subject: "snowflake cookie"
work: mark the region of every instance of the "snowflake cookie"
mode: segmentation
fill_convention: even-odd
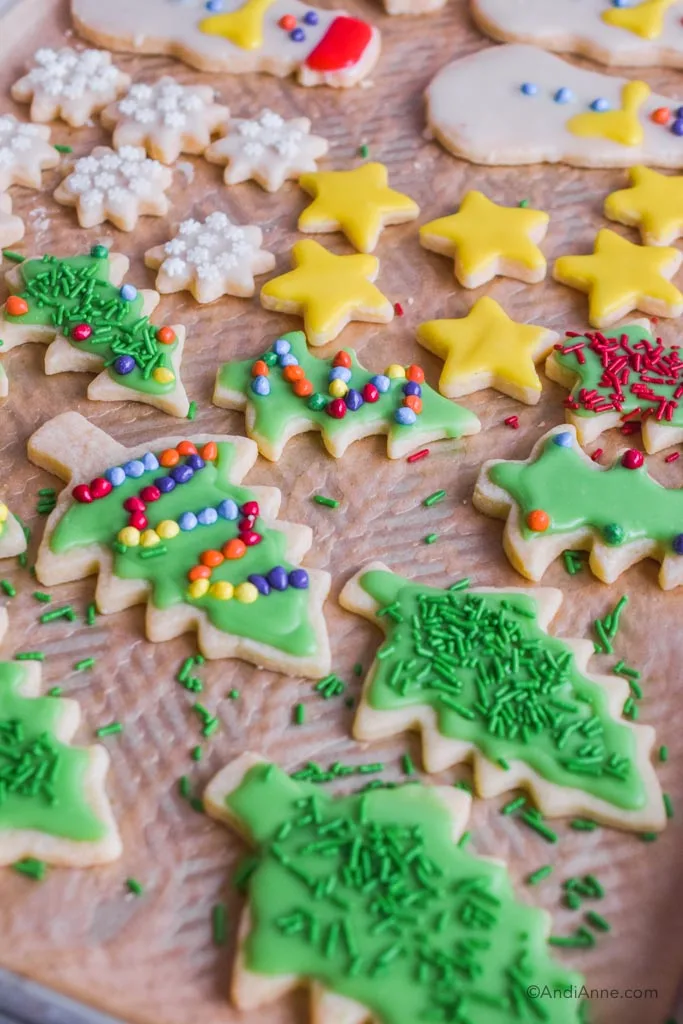
[[[230,109],[216,103],[214,88],[206,85],[184,86],[168,75],[151,84],[137,83],[132,86],[123,98],[109,105],[102,112],[101,120],[105,128],[113,131],[113,146],[117,149],[127,146],[143,146],[154,159],[166,164],[173,163],[182,153],[202,154],[220,126],[228,120]]]
[[[630,692],[627,679],[590,672],[587,667],[594,650],[592,641],[552,637],[547,630],[562,604],[562,593],[556,589],[470,589],[468,579],[444,589],[406,580],[377,561],[365,567],[343,587],[340,604],[377,624],[387,635],[367,675],[354,724],[354,736],[361,741],[375,741],[416,729],[422,733],[425,770],[438,773],[457,763],[473,760],[475,788],[486,799],[517,788],[528,789],[542,813],[552,816],[584,815],[615,827],[640,831],[664,829],[667,816],[652,759],[655,729],[626,721],[621,712]],[[537,822],[537,811],[524,812]]]
[[[51,133],[49,128],[39,125],[29,124],[18,121],[13,115],[5,114],[0,116],[0,192],[5,192],[13,183],[40,190],[42,184],[42,171],[56,167],[60,160],[60,153],[48,142]]]
[[[0,248],[11,246],[22,239],[24,235],[24,224],[21,218],[12,213],[12,202],[10,196],[6,193],[0,193]]]
[[[78,159],[73,168],[54,193],[55,200],[64,205],[76,208],[79,222],[85,228],[95,227],[108,220],[121,231],[133,231],[140,215],[165,216],[170,206],[165,193],[172,183],[172,172],[156,160],[148,159],[142,147],[124,146],[117,152],[108,147],[95,147],[89,156]]]
[[[263,235],[260,228],[253,225],[240,226],[233,224],[225,213],[217,211],[210,214],[202,221],[191,219],[181,223],[175,236],[166,244],[154,247],[145,253],[145,262],[147,266],[158,270],[155,286],[162,295],[188,289],[199,303],[209,303],[225,295],[248,297],[255,293],[254,276],[269,272],[275,265],[275,256],[261,248]]]
[[[311,121],[304,117],[287,120],[266,107],[255,119],[232,119],[229,123],[226,135],[210,145],[204,155],[209,162],[225,165],[224,182],[231,185],[252,179],[268,192],[275,192],[289,179],[297,179],[300,175],[317,169],[316,161],[327,153],[329,143],[320,136],[310,134]]]
[[[30,118],[36,122],[47,122],[60,118],[73,127],[80,127],[86,124],[92,115],[110,103],[130,85],[130,77],[111,63],[111,54],[105,51],[89,49],[78,51],[67,46],[61,49],[41,48],[34,55],[34,66],[12,86],[11,93],[16,102],[31,103]]]
[[[249,751],[227,765],[209,784],[203,797],[206,813],[242,836],[254,848],[246,885],[247,904],[239,925],[230,996],[237,1008],[259,1020],[259,1010],[305,984],[310,990],[310,1024],[415,1024],[422,1021],[458,1024],[507,1024],[536,1021],[558,1024],[580,1024],[583,978],[554,960],[550,944],[551,915],[516,897],[504,863],[477,856],[463,845],[473,798],[459,789],[411,782],[337,796],[307,782],[300,772],[293,777]],[[561,990],[567,997],[553,1000],[551,1013],[537,1010],[544,1001],[534,996],[543,990]]]
[[[29,460],[68,482],[48,520],[36,563],[36,576],[46,586],[99,574],[95,601],[104,614],[146,602],[146,634],[152,642],[161,642],[195,630],[202,653],[209,658],[237,657],[271,670],[317,678],[330,671],[330,648],[322,609],[331,582],[327,572],[302,569],[299,564],[312,545],[311,528],[277,520],[282,494],[273,487],[245,487],[241,481],[257,460],[257,444],[243,437],[201,435],[164,437],[130,450],[75,412],[67,412],[45,423],[28,441]]]

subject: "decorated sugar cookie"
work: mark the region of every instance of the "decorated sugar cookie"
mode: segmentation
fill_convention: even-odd
[[[388,187],[388,172],[384,165],[372,162],[363,164],[353,170],[316,172],[301,175],[299,185],[314,197],[314,201],[301,213],[298,223],[299,230],[308,233],[342,231],[353,246],[361,252],[368,253],[373,251],[384,227],[416,219],[419,213],[418,205],[409,197]]]
[[[140,401],[175,416],[186,417],[190,404],[180,377],[180,366],[185,338],[185,328],[180,325],[153,326],[149,318],[160,298],[155,291],[140,291],[130,283],[122,284],[129,264],[127,257],[109,252],[104,246],[95,245],[88,255],[62,258],[48,255],[23,261],[6,275],[9,295],[0,313],[0,332],[3,339],[2,353],[24,344],[36,342],[49,345],[45,359],[45,372],[49,375],[67,371],[80,371],[100,374],[88,385],[88,399],[104,401]]]
[[[440,9],[445,6],[446,0],[384,0],[384,5],[386,12],[390,15],[413,15],[429,13]]]
[[[268,281],[260,291],[261,303],[267,309],[303,316],[306,335],[311,346],[321,346],[337,337],[348,323],[354,320],[378,323],[389,323],[394,317],[394,307],[373,283],[379,272],[379,260],[370,254],[335,255],[311,239],[294,243],[291,251],[294,270]]]
[[[72,15],[78,32],[86,38],[110,49],[152,54],[170,54],[203,71],[246,73],[260,71],[282,77],[294,73],[302,85],[352,86],[367,76],[376,63],[380,48],[380,33],[369,24],[340,10],[322,10],[297,0],[216,0],[209,8],[203,0],[144,0],[122,0],[116,6],[103,5],[100,0],[72,0]]]
[[[212,302],[224,295],[251,296],[255,289],[254,276],[269,272],[275,265],[275,256],[261,248],[263,238],[261,229],[253,225],[240,226],[232,223],[225,213],[216,210],[201,221],[190,219],[181,223],[175,236],[164,245],[156,246],[145,253],[145,265],[158,270],[155,286],[162,295],[188,289],[199,303]]]
[[[683,119],[675,115],[681,102],[654,93],[645,82],[619,78],[579,68],[533,46],[511,44],[486,48],[452,62],[438,73],[427,89],[428,123],[436,138],[450,151],[473,162],[492,165],[502,164],[563,163],[583,167],[628,167],[638,164],[683,168]]]
[[[78,159],[73,168],[54,193],[54,198],[64,205],[76,208],[79,223],[86,228],[98,226],[108,220],[121,231],[133,231],[141,215],[165,216],[169,208],[166,192],[172,182],[172,172],[155,160],[145,158],[145,149],[126,145],[117,152],[107,147],[100,146],[95,148],[89,156]]]
[[[504,864],[476,856],[456,844],[464,833],[471,805],[470,795],[446,786],[430,787],[415,783],[336,797],[313,785],[290,778],[277,767],[248,752],[226,766],[207,787],[203,800],[208,814],[237,831],[256,851],[247,886],[247,905],[241,918],[231,992],[238,1010],[256,1011],[303,984],[311,988],[310,1020],[316,1024],[414,1024],[418,1021],[460,1021],[465,1024],[511,1024],[511,1020],[545,1020],[554,1024],[580,1024],[579,998],[554,999],[551,1011],[541,1018],[537,1011],[546,1001],[534,997],[533,988],[578,992],[583,984],[581,976],[553,962],[549,950],[550,914],[516,899]]]
[[[650,759],[655,739],[654,729],[625,721],[621,712],[630,690],[625,679],[591,673],[587,667],[594,645],[588,640],[562,640],[546,632],[562,602],[560,590],[470,589],[466,583],[445,590],[407,581],[377,561],[362,570],[341,590],[340,604],[378,624],[387,635],[367,676],[354,725],[354,736],[368,742],[416,729],[422,733],[425,770],[435,773],[462,761],[473,760],[476,791],[486,798],[520,787],[529,790],[541,811],[550,817],[581,814],[621,829],[663,830],[666,820],[661,790]]]
[[[341,350],[331,359],[318,359],[308,351],[305,333],[293,332],[281,336],[260,358],[224,364],[218,372],[213,401],[218,406],[245,411],[247,434],[257,442],[261,454],[274,462],[279,459],[289,438],[303,432],[320,431],[325,448],[335,457],[341,457],[352,442],[369,435],[386,434],[388,458],[400,458],[430,442],[449,437],[457,438],[480,431],[480,422],[473,413],[440,397],[425,381],[423,369],[416,365],[405,367],[394,363],[382,374],[373,374],[361,365],[353,350]]]
[[[123,98],[110,104],[102,111],[101,120],[105,128],[113,131],[113,145],[118,151],[127,146],[143,147],[151,157],[165,164],[173,163],[182,153],[201,154],[209,146],[211,138],[228,119],[229,109],[215,102],[214,89],[209,85],[183,85],[170,76],[164,76],[151,84],[135,83]]]
[[[12,213],[12,201],[10,197],[7,193],[0,193],[0,248],[11,246],[22,239],[24,235],[24,224],[21,218]]]
[[[499,206],[477,191],[471,191],[466,194],[457,213],[431,221],[420,228],[420,241],[423,247],[454,259],[454,273],[460,284],[468,288],[476,288],[499,275],[511,277],[530,283],[542,281],[546,273],[546,260],[537,244],[545,237],[550,217],[545,212],[524,208]]]
[[[417,327],[417,339],[422,346],[445,360],[439,383],[439,391],[448,398],[454,398],[490,387],[528,404],[536,404],[541,396],[542,386],[534,365],[547,355],[558,338],[556,333],[545,328],[514,322],[494,300],[485,296],[476,302],[465,318],[426,321]]]
[[[607,196],[604,206],[605,217],[626,225],[639,227],[644,245],[668,245],[677,240],[683,233],[683,175],[665,175],[639,164],[628,171],[632,186],[614,192]]]
[[[559,426],[541,438],[526,461],[491,460],[483,465],[472,501],[483,513],[507,520],[502,544],[515,569],[530,580],[539,581],[551,563],[566,550],[590,550],[589,567],[602,582],[611,583],[632,565],[647,557],[660,561],[659,584],[665,591],[683,584],[683,489],[666,489],[649,475],[641,452],[630,448],[610,467],[599,466],[579,447],[574,426]]]
[[[683,260],[680,251],[671,247],[652,247],[635,245],[609,229],[601,229],[597,235],[593,254],[562,256],[555,261],[553,272],[555,280],[589,294],[589,323],[598,328],[608,327],[634,310],[661,317],[679,317],[683,312],[683,294],[670,282]]]
[[[80,722],[80,707],[74,700],[41,695],[41,664],[36,661],[1,661],[0,668],[0,866],[10,865],[25,858],[34,858],[50,864],[74,867],[88,867],[116,860],[122,852],[121,842],[105,789],[105,781],[110,758],[102,745],[78,746],[71,744]],[[0,639],[6,634],[8,623],[7,612],[3,607],[0,611]]]
[[[88,49],[79,51],[67,46],[57,50],[46,47],[36,50],[30,70],[11,87],[12,97],[18,102],[31,103],[30,117],[33,122],[47,122],[60,118],[73,127],[80,127],[88,123],[92,116],[125,91],[130,83],[130,77],[111,63],[111,54],[105,51]]]
[[[265,107],[255,119],[232,118],[227,127],[227,134],[210,145],[203,155],[210,162],[225,166],[224,181],[230,185],[253,179],[267,191],[274,192],[280,189],[287,179],[298,179],[302,173],[316,171],[316,161],[327,153],[328,144],[325,139],[310,132],[311,121],[303,117],[286,120],[279,114]]]
[[[19,521],[4,502],[0,500],[0,558],[9,558],[23,553],[27,547],[26,535]],[[2,638],[0,629],[0,639]]]
[[[621,326],[606,336],[597,331],[579,335],[572,331],[561,345],[557,345],[546,362],[546,375],[572,391],[565,400],[566,418],[575,428],[579,442],[584,445],[593,442],[605,431],[628,422],[640,422],[643,442],[646,452],[654,453],[683,441],[683,362],[679,345],[665,346],[661,338],[656,336],[647,320],[637,320]]]
[[[158,643],[196,629],[200,650],[208,658],[237,657],[266,668],[314,678],[329,672],[330,654],[322,607],[331,582],[327,573],[298,567],[312,543],[311,528],[276,521],[281,495],[275,487],[242,487],[241,480],[257,460],[257,446],[246,438],[221,436],[165,437],[133,449],[126,448],[76,413],[68,412],[49,421],[29,438],[29,459],[67,482],[50,517],[36,562],[36,577],[47,586],[99,573],[96,594],[98,609],[106,614],[146,601],[147,638]]]
[[[0,117],[0,193],[5,191],[12,185],[17,184],[36,189],[42,188],[42,171],[56,167],[60,160],[60,153],[49,144],[50,128],[41,125],[27,124],[19,121],[12,115],[3,113]]]
[[[616,3],[612,0],[555,0],[550,6],[543,0],[518,0],[513,6],[504,0],[472,0],[471,9],[477,24],[494,39],[535,44],[548,50],[582,54],[607,65],[683,67],[683,31],[681,25],[681,11],[678,0],[632,0]]]

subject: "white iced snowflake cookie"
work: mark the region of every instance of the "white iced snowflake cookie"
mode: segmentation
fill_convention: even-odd
[[[636,0],[626,3],[614,3],[609,0],[555,0],[550,4],[545,0],[517,0],[514,4],[506,0],[472,0],[471,6],[473,17],[483,31],[498,40],[532,43],[551,51],[579,53],[607,65],[683,67],[683,27],[681,23],[681,9],[676,0]]]
[[[440,9],[445,6],[447,0],[384,0],[384,5],[386,12],[390,15],[415,15],[429,13]]]
[[[23,238],[24,234],[24,224],[21,218],[12,213],[12,202],[10,196],[5,193],[0,193],[0,248],[11,246]]]
[[[164,163],[173,163],[182,153],[201,154],[209,144],[212,136],[229,117],[229,108],[216,103],[214,89],[209,86],[184,86],[171,77],[165,76],[152,84],[138,83],[133,85],[122,99],[111,104],[103,110],[101,120],[104,127],[113,131],[113,144],[116,149],[126,146],[143,146],[151,157]]]
[[[254,276],[268,272],[275,266],[275,256],[261,248],[263,238],[261,229],[253,225],[240,226],[233,224],[225,213],[217,211],[208,215],[204,221],[190,219],[181,223],[175,236],[164,245],[157,246],[145,252],[145,264],[158,271],[155,288],[164,295],[188,289],[199,303],[212,302],[224,295],[248,297],[254,294],[255,288]]]
[[[46,122],[60,118],[75,128],[86,124],[93,114],[99,111],[124,91],[130,83],[130,77],[111,63],[111,56],[108,52],[89,49],[78,51],[68,47],[60,49],[42,48],[35,52],[30,70],[12,86],[11,93],[16,102],[31,103],[30,117],[33,122]]]
[[[130,231],[134,229],[141,214],[163,216],[168,212],[169,204],[165,193],[172,183],[172,172],[157,161],[146,158],[145,149],[125,145],[117,152],[107,147],[96,147],[91,154],[76,161],[71,172],[60,184],[54,194],[56,200],[64,205],[75,207],[81,227],[94,227],[108,220],[121,230]]]
[[[57,166],[60,160],[60,155],[49,143],[50,129],[41,125],[28,124],[18,121],[12,114],[0,115],[0,192],[4,192],[14,183],[37,189],[41,188],[41,179],[42,171]]]
[[[518,43],[487,48],[450,63],[437,74],[427,89],[428,121],[435,136],[450,152],[477,163],[494,165],[562,162],[582,167],[628,167],[638,164],[683,168],[683,138],[677,134],[679,122],[671,114],[680,102],[652,92],[646,83],[581,69],[535,47]]]
[[[281,77],[294,73],[303,85],[352,86],[367,76],[376,63],[380,50],[380,33],[369,24],[340,10],[322,10],[296,0],[126,0],[110,4],[99,0],[71,0],[72,16],[78,32],[86,38],[110,49],[152,54],[170,54],[203,71],[239,73],[262,72]]]
[[[233,119],[229,122],[227,135],[211,144],[204,155],[209,162],[226,165],[224,173],[224,183],[231,185],[253,179],[267,191],[275,192],[289,179],[297,179],[301,174],[316,171],[316,160],[325,155],[328,149],[328,142],[320,136],[310,134],[311,121],[303,117],[286,120],[280,115],[266,108],[254,119]]]

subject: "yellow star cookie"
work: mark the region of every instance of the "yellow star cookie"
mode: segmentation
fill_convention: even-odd
[[[376,279],[379,269],[379,261],[371,255],[358,254],[341,256],[331,253],[313,240],[296,242],[292,249],[293,270],[268,282],[261,290],[261,302],[265,308],[282,312],[302,315],[308,342],[312,346],[320,346],[335,338],[352,319],[387,324],[394,316],[393,304],[371,283]]]
[[[466,194],[458,213],[426,223],[420,230],[420,241],[423,247],[455,259],[454,275],[463,287],[475,288],[487,282],[497,275],[512,277],[528,283],[537,283],[545,278],[547,263],[537,244],[545,237],[549,220],[548,215],[541,211],[517,207],[513,208],[499,206],[477,191],[471,191]]]
[[[542,327],[517,323],[508,316],[496,301],[485,296],[476,302],[466,317],[458,319],[444,319],[425,322],[417,328],[418,342],[428,350],[446,360],[439,381],[439,391],[447,397],[453,398],[491,387],[527,404],[537,404],[541,394],[541,383],[534,364],[547,355],[558,338],[556,333]]]
[[[589,322],[597,328],[607,327],[635,309],[653,315],[665,317],[679,317],[683,312],[683,294],[669,281],[678,269],[683,258],[678,250],[670,247],[650,247],[633,244],[611,230],[601,229],[597,236],[593,255],[559,257],[555,263],[553,273],[554,279],[589,294]]]
[[[629,170],[631,187],[611,193],[605,200],[604,209],[605,216],[614,221],[639,228],[643,242],[648,245],[668,245],[683,234],[683,176],[671,176],[662,174],[639,164]]]
[[[304,173],[299,179],[299,185],[315,199],[300,215],[298,226],[301,231],[307,233],[342,231],[355,248],[364,253],[373,252],[383,228],[388,225],[401,223],[415,219],[419,213],[419,206],[407,196],[388,187],[387,168],[379,163],[367,163],[353,170]]]

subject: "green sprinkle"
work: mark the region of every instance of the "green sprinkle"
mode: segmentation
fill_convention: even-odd
[[[192,797],[189,802],[193,810],[198,813],[204,813],[204,806],[201,798],[197,797]]]
[[[668,762],[668,746],[662,745],[659,749],[659,758],[662,763]]]
[[[43,881],[47,871],[47,866],[45,862],[31,857],[27,857],[10,865],[14,871],[27,877],[29,877],[36,881]]]
[[[4,249],[3,254],[4,258],[12,262],[20,263],[25,261],[26,257],[15,251],[8,249]]]
[[[161,557],[167,554],[167,547],[162,544],[158,544],[158,545],[140,550],[139,553],[139,557],[144,560]]]
[[[570,826],[573,830],[580,831],[594,831],[599,827],[596,822],[586,819],[577,818],[571,821]]]
[[[210,737],[219,727],[220,723],[218,718],[214,716],[207,720],[204,725],[202,729],[202,735],[205,737]]]
[[[126,545],[116,540],[112,545],[113,550],[117,553],[122,554],[126,554],[128,549]]]
[[[60,144],[54,144],[54,148],[59,152],[64,154],[68,154],[74,151],[71,146]]]
[[[38,492],[38,497],[47,497],[45,496],[54,497],[56,494],[56,490],[53,488],[41,488]]]
[[[639,837],[641,841],[649,843],[657,841],[658,837],[657,833],[651,832],[640,833]]]
[[[89,626],[95,625],[94,624],[97,612],[96,605],[92,603],[88,605],[86,616],[86,624]]]
[[[191,656],[186,658],[181,667],[176,677],[178,682],[183,683],[187,680],[194,665],[194,657]]]
[[[545,865],[534,872],[528,875],[526,880],[528,884],[534,886],[549,876],[553,871],[553,865]]]
[[[51,603],[52,599],[51,595],[41,591],[34,591],[32,596],[37,600],[42,603]]]
[[[358,677],[362,676],[363,668],[361,663],[356,663],[353,667],[353,673]]]
[[[605,932],[609,932],[611,930],[611,926],[607,920],[595,911],[591,910],[585,916],[589,924],[597,930]]]
[[[408,753],[402,755],[401,762],[403,772],[407,775],[411,775],[415,774],[415,767],[411,757]]]
[[[430,545],[436,542],[438,538],[438,534],[432,533],[427,535],[424,539],[424,543]]]
[[[340,503],[338,500],[321,495],[314,495],[313,500],[316,503],[322,506],[335,509],[339,507]]]
[[[667,818],[671,820],[674,816],[674,813],[672,801],[670,795],[667,793],[663,793],[663,800]]]
[[[471,578],[467,577],[460,580],[453,584],[448,587],[449,591],[456,592],[468,588],[471,582]]]
[[[239,698],[240,696],[240,691],[236,689],[232,689],[229,693],[228,696],[230,699],[235,700]]]
[[[521,208],[527,208],[529,205],[530,200],[525,198],[526,199],[520,200],[517,205]]]
[[[366,159],[369,155],[369,148],[367,144],[362,144],[358,150],[358,154],[362,159]]]
[[[197,745],[192,749],[191,753],[191,757],[196,763],[202,760],[203,752],[201,746]]]
[[[128,878],[125,883],[130,893],[139,896],[143,894],[144,890],[143,886],[139,881],[134,878]]]
[[[302,703],[298,703],[294,709],[294,723],[299,726],[305,723],[305,707]]]
[[[445,498],[446,494],[446,490],[439,490],[434,492],[425,499],[424,498],[423,505],[426,507],[431,507]]]
[[[0,581],[0,585],[5,593],[8,597],[15,597],[17,592],[16,589],[9,580],[5,579]]]
[[[224,904],[215,904],[212,909],[212,933],[213,941],[216,946],[224,946],[227,937],[226,918],[226,909]]]
[[[191,401],[188,410],[186,418],[191,421],[195,419],[197,412],[197,405],[196,401]]]
[[[24,552],[18,556],[17,561],[20,567],[27,568],[28,560],[26,552]]]
[[[88,657],[74,664],[74,671],[81,671],[91,669],[95,664],[95,657]]]
[[[178,787],[181,798],[187,799],[191,796],[191,786],[189,778],[187,775],[183,775],[178,781]]]
[[[42,625],[43,624],[65,618],[73,622],[76,616],[71,605],[67,605],[57,609],[47,612],[40,616],[39,621]]]
[[[521,815],[521,819],[532,829],[547,841],[551,843],[555,843],[559,840],[557,834],[544,824],[538,812],[528,811]]]
[[[464,848],[469,842],[471,838],[471,832],[466,830],[460,838],[457,843],[458,848]]]
[[[331,674],[320,680],[315,686],[314,690],[319,693],[326,700],[342,694],[346,688],[345,683],[334,674]]]
[[[43,651],[30,651],[26,652],[20,652],[15,655],[15,660],[24,661],[44,661],[46,656]]]
[[[547,940],[549,944],[557,947],[574,948],[589,948],[595,946],[595,938],[585,927],[581,926],[576,931],[574,935],[566,937],[552,936]]]
[[[510,766],[508,761],[504,758],[501,757],[497,759],[497,762],[502,769],[506,771],[510,770]]]
[[[522,796],[514,799],[502,807],[500,813],[504,815],[508,815],[524,806],[526,802],[526,797]]]
[[[47,696],[56,698],[61,696],[63,692],[63,687],[56,686],[51,688],[51,689],[47,691]]]
[[[123,732],[123,725],[118,722],[113,722],[108,725],[101,727],[96,730],[96,737],[106,737],[112,735],[118,734]]]

